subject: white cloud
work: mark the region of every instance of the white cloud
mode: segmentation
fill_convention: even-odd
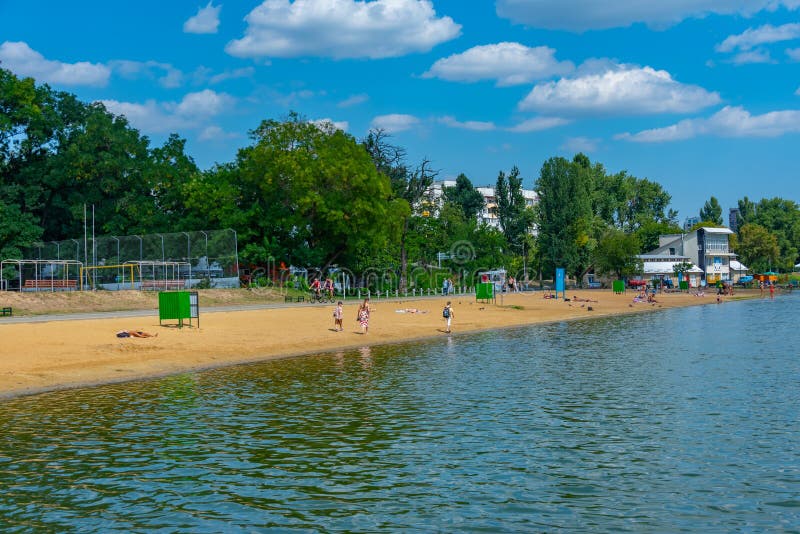
[[[152,79],[156,79],[161,86],[167,88],[173,88],[178,87],[183,83],[184,77],[183,72],[169,64],[152,61],[143,62],[126,60],[112,60],[107,64],[114,72],[127,79],[136,79],[140,77],[144,77]]]
[[[497,86],[507,86],[528,83],[553,76],[566,74],[574,70],[574,65],[568,61],[560,62],[555,59],[555,50],[545,46],[531,48],[515,42],[503,42],[499,43],[473,47],[462,53],[437,60],[423,76],[428,78],[437,77],[445,80],[454,81],[472,82],[489,79],[496,80]]]
[[[229,71],[225,71],[219,74],[210,77],[209,83],[216,84],[226,80],[233,79],[250,77],[255,73],[255,69],[249,66]]]
[[[345,108],[355,106],[363,103],[369,101],[369,96],[364,93],[353,95],[342,101],[337,104],[337,107],[341,108]]]
[[[204,128],[201,131],[198,135],[198,139],[202,141],[213,141],[225,139],[230,139],[239,137],[239,134],[232,132],[227,132],[217,125],[212,125]]]
[[[687,119],[667,127],[647,130],[633,134],[620,134],[615,138],[638,142],[664,142],[690,139],[702,135],[742,138],[753,137],[776,137],[789,133],[800,133],[800,110],[789,110],[769,112],[761,115],[752,115],[742,107],[735,107],[727,106],[708,118],[694,119]]]
[[[748,50],[735,55],[730,61],[732,63],[737,65],[748,64],[775,63],[768,51],[759,49],[760,50]]]
[[[388,133],[394,133],[404,131],[412,128],[420,123],[420,120],[416,117],[406,114],[388,114],[388,115],[375,116],[371,122],[371,129],[380,129],[385,131]]]
[[[308,121],[315,125],[324,131],[332,133],[332,131],[339,130],[347,132],[349,128],[349,123],[346,121],[334,121],[328,118],[325,118]]]
[[[188,94],[179,102],[157,102],[153,100],[148,100],[143,103],[123,102],[115,100],[102,100],[101,103],[111,112],[118,115],[124,115],[133,126],[147,133],[163,133],[203,127],[205,122],[211,117],[219,114],[234,104],[235,100],[231,96],[209,90]]]
[[[736,14],[748,16],[763,10],[773,11],[781,6],[791,10],[800,7],[800,1],[796,0],[673,0],[663,1],[617,0],[613,2],[582,0],[497,0],[496,4],[497,14],[514,22],[537,28],[564,30],[580,32],[590,30],[624,27],[640,22],[655,28],[664,28],[678,23],[687,18],[701,18],[710,14],[731,15]]]
[[[219,20],[219,14],[222,6],[213,6],[211,1],[207,6],[199,9],[196,15],[187,19],[183,26],[183,31],[187,33],[204,34],[213,34],[218,32]]]
[[[600,140],[596,139],[579,136],[577,137],[571,137],[566,139],[562,145],[561,149],[569,152],[578,153],[578,152],[587,153],[595,152],[597,150]]]
[[[63,85],[105,86],[108,82],[112,70],[107,66],[102,64],[85,62],[69,63],[45,59],[43,55],[32,49],[24,42],[17,42],[5,41],[0,46],[0,59],[2,66],[20,76],[25,76],[34,78],[39,82]]]
[[[651,68],[628,65],[618,65],[603,72],[586,74],[573,78],[539,84],[519,103],[519,109],[536,111],[547,114],[590,114],[597,115],[610,114],[631,115],[692,112],[719,103],[721,97],[715,92],[710,92],[698,86],[682,84],[674,80],[668,72]]]
[[[800,48],[795,48],[797,49],[787,49],[786,52],[787,56],[793,61],[800,61]]]
[[[437,17],[430,0],[376,0],[367,2],[351,0],[264,0],[262,4],[249,13],[245,19],[248,25],[244,37],[227,43],[226,50],[229,54],[240,57],[299,57],[318,56],[338,58],[378,58],[395,57],[416,52],[427,52],[434,46],[457,37],[462,28],[449,17]]]
[[[451,116],[444,116],[437,119],[438,122],[452,128],[465,129],[475,131],[491,131],[496,129],[494,122],[474,121],[459,121]]]
[[[800,23],[793,23],[775,27],[768,24],[755,29],[751,28],[740,34],[727,37],[723,42],[716,46],[717,52],[731,52],[737,49],[746,51],[762,44],[793,40],[800,38]]]
[[[524,133],[535,132],[550,129],[567,124],[571,121],[557,117],[536,117],[524,121],[512,127],[508,128],[509,131],[519,133]]]

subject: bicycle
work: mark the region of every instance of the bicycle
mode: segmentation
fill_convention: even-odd
[[[318,294],[312,291],[309,298],[309,303],[323,303],[334,302],[334,300],[329,298],[323,291]]]

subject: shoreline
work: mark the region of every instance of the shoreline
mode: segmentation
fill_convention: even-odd
[[[333,305],[269,307],[236,311],[201,308],[201,328],[158,326],[157,310],[150,316],[137,316],[56,320],[45,322],[0,323],[0,400],[55,391],[151,379],[188,372],[200,372],[236,365],[243,365],[329,352],[348,351],[362,347],[423,341],[451,335],[460,335],[557,322],[635,314],[696,305],[716,304],[716,296],[697,297],[681,293],[657,295],[657,304],[632,303],[632,293],[616,295],[609,291],[577,290],[568,294],[600,302],[587,302],[543,299],[540,292],[504,294],[502,304],[478,304],[472,295],[374,301],[369,334],[362,336],[354,322],[356,304],[345,305],[344,333],[331,330]],[[445,334],[441,308],[448,299],[454,302],[453,334]],[[151,338],[115,338],[115,332],[127,329],[140,329],[159,334]],[[723,302],[758,298],[758,292],[723,298]],[[417,309],[419,313],[395,313],[406,309]]]

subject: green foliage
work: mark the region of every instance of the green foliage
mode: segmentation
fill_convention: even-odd
[[[642,272],[642,261],[635,257],[640,251],[640,242],[635,234],[628,234],[616,229],[609,229],[599,241],[593,255],[595,269],[602,274],[613,274],[618,279]]]
[[[522,191],[522,178],[519,170],[515,165],[507,176],[501,171],[498,176],[495,189],[495,194],[497,201],[497,214],[504,236],[513,250],[522,251],[522,241],[528,234],[534,223],[535,216],[532,210],[527,207]]]
[[[709,200],[705,202],[703,207],[699,213],[699,218],[703,221],[711,221],[715,226],[720,226],[723,224],[722,213],[722,209],[717,199],[712,195]]]
[[[640,250],[642,254],[655,249],[659,247],[659,236],[669,234],[679,234],[683,231],[681,227],[671,222],[659,222],[655,220],[644,221],[635,232],[641,246]]]
[[[722,225],[710,220],[701,221],[693,225],[688,231],[690,233],[698,229],[703,228],[719,228],[723,227]]]
[[[740,227],[737,239],[737,252],[741,261],[753,272],[765,272],[777,266],[781,253],[777,237],[762,226],[754,223],[750,223]]]
[[[470,180],[463,173],[458,175],[455,186],[445,188],[443,193],[445,203],[457,206],[465,219],[475,218],[480,214],[483,209],[485,204],[483,196],[480,192],[476,190]]]

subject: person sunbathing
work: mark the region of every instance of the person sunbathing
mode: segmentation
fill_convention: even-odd
[[[154,334],[139,330],[122,330],[116,334],[117,337],[122,338],[131,337],[142,338],[157,337],[158,333]]]
[[[572,301],[583,302],[591,302],[595,303],[599,301],[595,300],[594,300],[586,298],[580,298],[577,296],[573,296]]]

